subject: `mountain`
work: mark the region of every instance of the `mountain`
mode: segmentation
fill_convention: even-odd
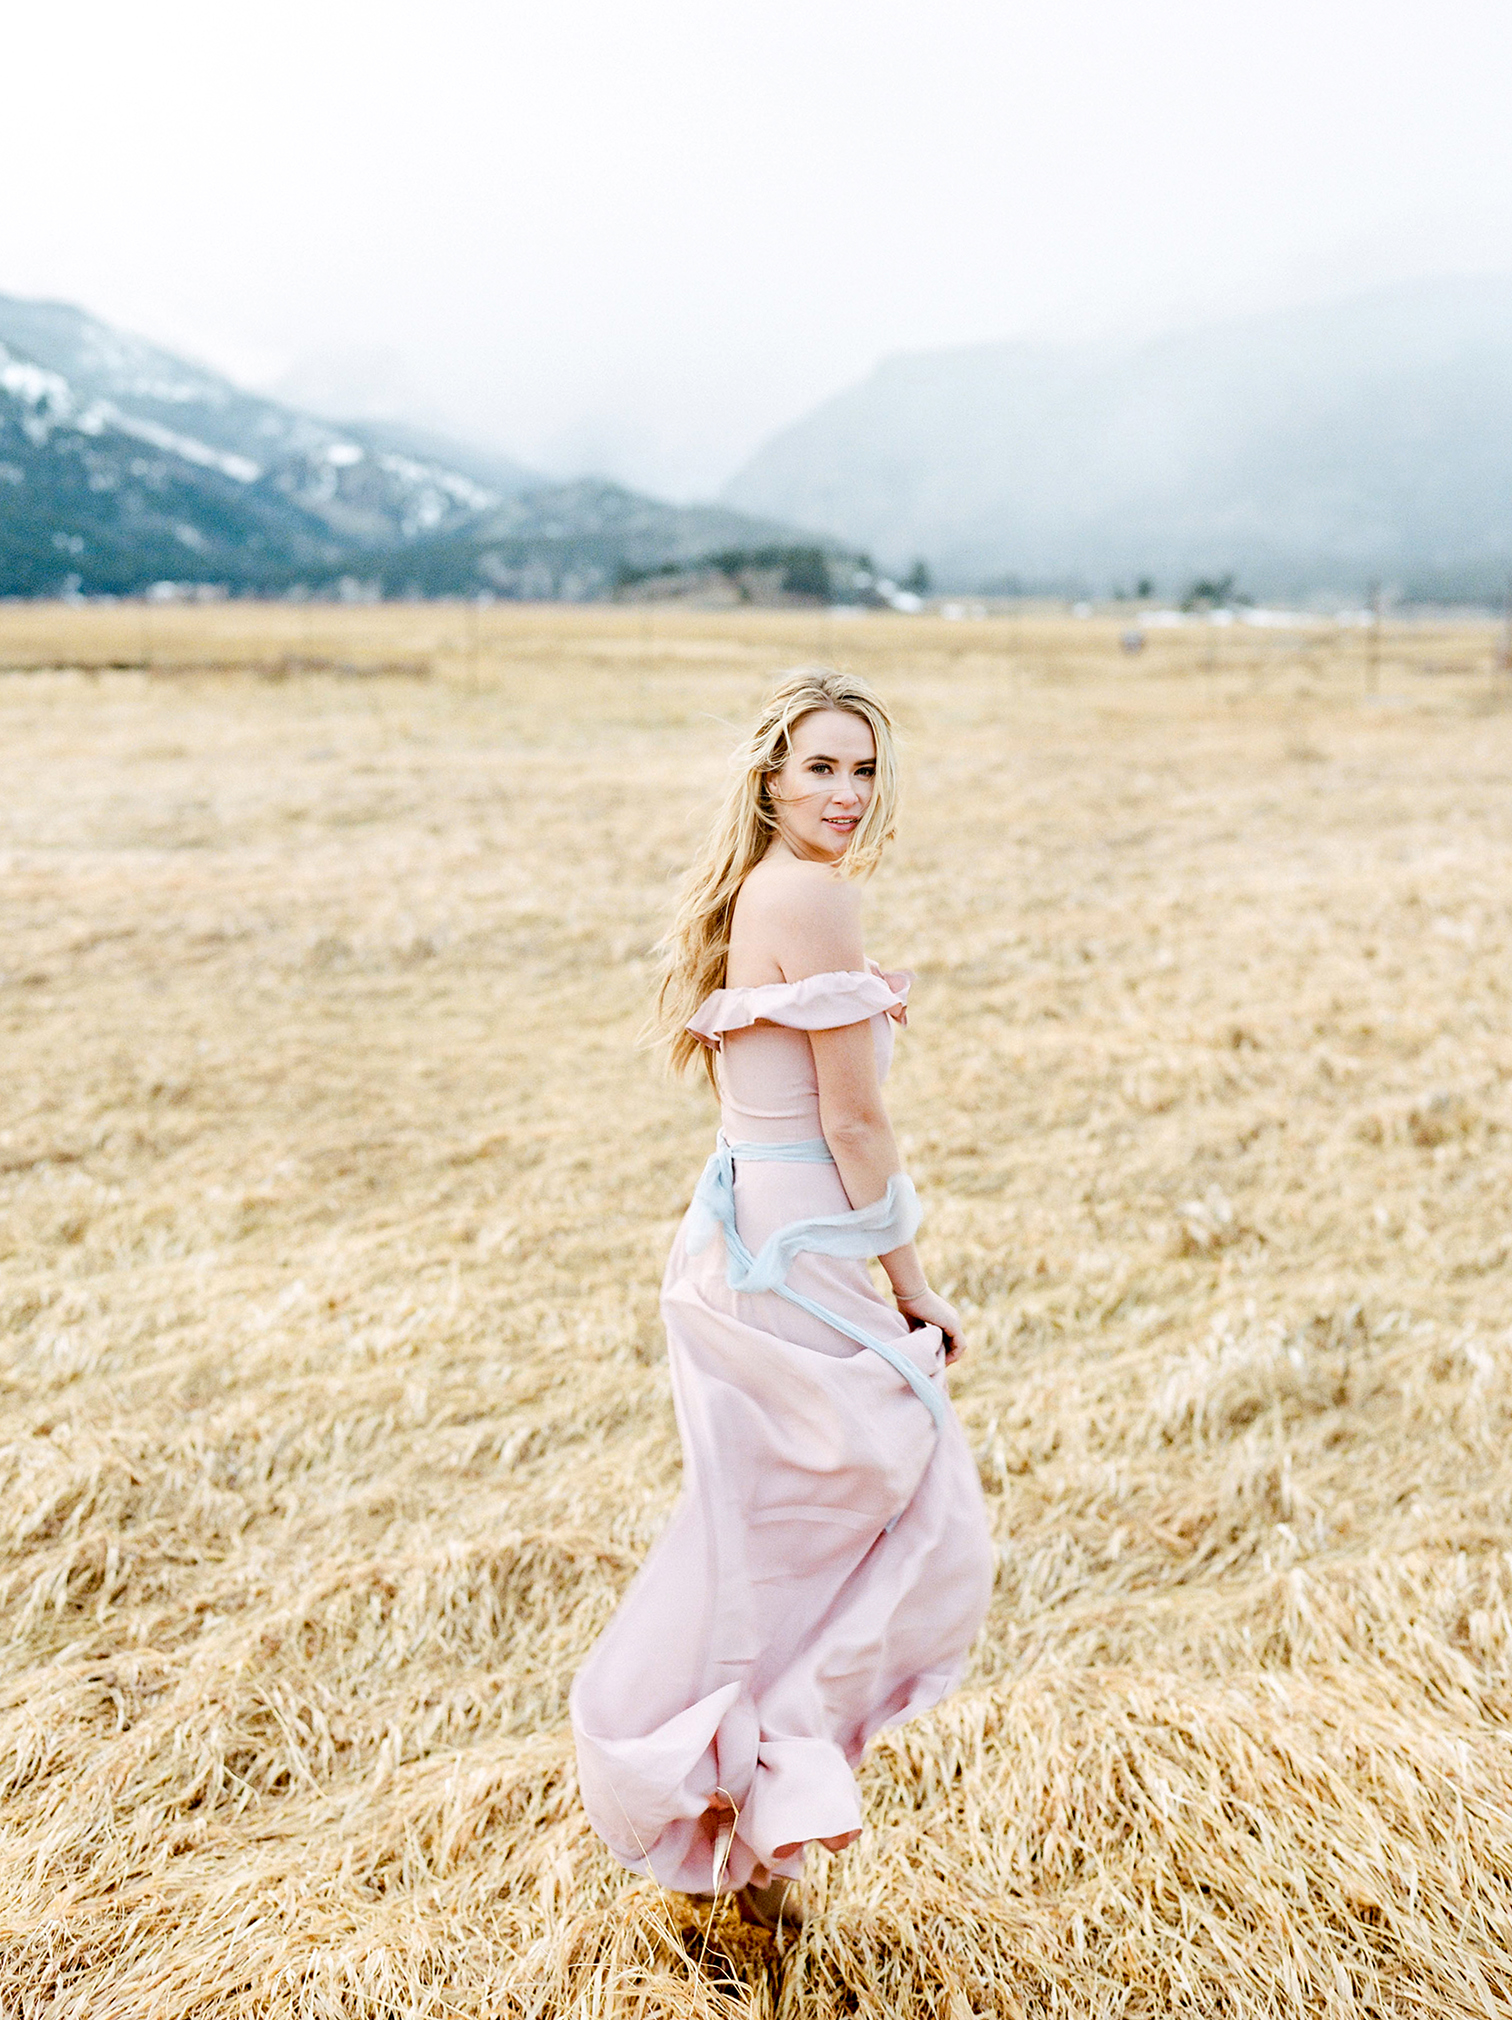
[[[351,418],[342,424],[342,434],[366,446],[374,456],[396,458],[460,475],[498,499],[512,498],[545,485],[548,481],[543,475],[490,449],[462,443],[444,433],[392,419]]]
[[[1123,344],[1050,345],[1013,342],[895,357],[770,440],[724,490],[726,503],[826,528],[896,567],[922,555],[947,586],[1103,589],[1148,575],[1169,592],[1197,578],[1231,573],[1256,594],[1356,593],[1374,576],[1419,597],[1501,595],[1512,556],[1512,278],[1439,279]]]
[[[628,578],[693,566],[716,554],[813,541],[786,526],[718,505],[672,506],[599,479],[584,479],[537,489],[483,512],[464,528],[417,540],[369,565],[367,572],[387,597],[458,594],[449,584],[464,582],[505,597],[526,600],[593,600]]]
[[[626,573],[689,560],[711,548],[765,545],[792,532],[725,507],[674,507],[596,480],[556,486],[506,458],[394,422],[338,424],[260,396],[68,305],[0,298],[0,595],[124,594],[161,582],[217,584],[233,592],[321,591],[358,582],[391,594],[591,597],[608,593]]]

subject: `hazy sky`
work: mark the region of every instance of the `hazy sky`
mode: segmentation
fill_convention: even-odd
[[[1512,267],[1512,15],[1505,0],[1038,0],[1029,5],[973,0],[552,1],[548,4],[292,0],[77,0],[69,8],[7,10],[0,166],[0,292],[68,298],[263,386],[282,384],[448,421],[551,470],[595,468],[674,495],[713,491],[769,432],[894,351],[1015,335],[1124,331],[1342,292],[1383,278]]]

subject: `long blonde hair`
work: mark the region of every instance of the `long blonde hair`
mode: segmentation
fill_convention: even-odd
[[[767,852],[780,823],[770,784],[789,756],[794,729],[805,716],[820,710],[840,710],[864,720],[872,731],[877,759],[872,797],[836,868],[846,878],[870,876],[893,832],[899,789],[892,723],[882,702],[865,681],[824,667],[800,667],[783,675],[768,695],[753,730],[733,756],[733,776],[722,807],[683,886],[671,926],[659,945],[665,968],[648,1034],[667,1046],[673,1071],[681,1071],[700,1058],[713,1080],[715,1055],[685,1028],[709,993],[724,986],[734,904],[746,878]]]

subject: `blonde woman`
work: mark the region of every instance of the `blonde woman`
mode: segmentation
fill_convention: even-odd
[[[867,959],[859,894],[892,834],[898,786],[890,718],[865,682],[808,668],[780,681],[737,760],[737,777],[685,889],[668,940],[657,1019],[677,1068],[703,1060],[722,1102],[722,1130],[670,1257],[661,1297],[684,1462],[684,1491],[668,1527],[574,1684],[572,1706],[583,1798],[591,1822],[621,1863],[686,1893],[737,1893],[743,1916],[779,1930],[803,1919],[798,1882],[809,1841],[837,1850],[856,1838],[861,1820],[853,1771],[871,1735],[934,1704],[955,1685],[987,1605],[992,1561],[974,1463],[944,1393],[943,1368],[964,1350],[961,1317],[928,1283],[912,1241],[921,1215],[879,1092],[913,978]],[[879,1257],[893,1296],[882,1297],[866,1265]]]

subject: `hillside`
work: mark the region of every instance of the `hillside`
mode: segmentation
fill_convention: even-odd
[[[231,592],[352,589],[389,594],[591,597],[607,593],[625,571],[679,563],[720,547],[759,546],[790,531],[725,507],[675,507],[595,479],[556,485],[508,459],[395,423],[336,424],[242,390],[227,380],[69,306],[0,298],[0,595],[124,594],[162,583],[219,585]]]
[[[1197,576],[1233,571],[1252,591],[1283,595],[1333,589],[1355,594],[1374,576],[1419,596],[1501,594],[1512,549],[1512,278],[1431,281],[1127,344],[1051,345],[1014,342],[896,357],[771,440],[724,491],[729,504],[829,529],[896,566],[922,554],[950,586],[1072,587],[1099,591],[1149,575],[1168,593]]]
[[[367,571],[385,596],[454,594],[459,583],[511,599],[590,600],[608,594],[625,575],[692,564],[719,550],[756,548],[794,538],[789,528],[717,505],[674,506],[599,479],[583,479],[541,488],[499,503],[459,529],[435,534],[373,559]]]

